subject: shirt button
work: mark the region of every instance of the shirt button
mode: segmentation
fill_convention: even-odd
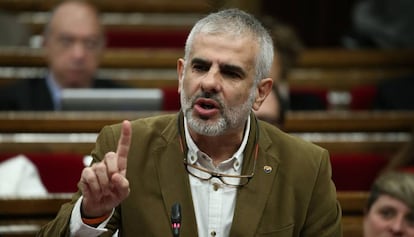
[[[214,191],[216,191],[220,188],[220,184],[216,183],[214,183],[213,186]]]
[[[214,231],[212,231],[211,233],[211,237],[212,235],[213,237],[216,236],[216,232]]]

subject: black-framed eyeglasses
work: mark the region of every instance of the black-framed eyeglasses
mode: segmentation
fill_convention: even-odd
[[[202,167],[188,163],[186,157],[184,160],[184,165],[188,174],[189,174],[201,180],[207,181],[213,178],[217,178],[218,179],[224,184],[235,187],[241,187],[249,183],[250,179],[253,178],[256,164],[256,160],[257,156],[255,153],[255,156],[253,168],[251,174],[247,175],[234,175],[224,174],[216,172],[211,171]]]
[[[180,126],[178,123],[179,133],[179,138],[181,149],[184,154],[184,165],[187,173],[194,177],[204,181],[207,181],[213,178],[217,178],[224,184],[234,187],[242,187],[248,184],[251,179],[253,178],[258,156],[258,150],[259,146],[258,141],[259,128],[257,126],[255,140],[254,161],[253,167],[251,173],[247,175],[232,175],[215,172],[209,170],[193,164],[187,163],[187,157],[184,151],[183,142],[181,136],[181,131]],[[255,124],[257,125],[257,119]]]

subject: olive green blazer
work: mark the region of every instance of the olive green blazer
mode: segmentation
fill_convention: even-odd
[[[293,237],[333,237],[342,236],[341,225],[341,210],[336,197],[336,191],[331,178],[331,170],[328,152],[324,149],[283,132],[272,125],[253,119],[243,165],[243,174],[249,173],[253,166],[252,152],[255,145],[256,132],[260,131],[258,138],[259,149],[257,163],[254,176],[247,185],[238,190],[236,205],[230,236],[239,237]],[[102,236],[111,236],[113,231],[119,228],[121,236],[136,237],[161,237],[172,236],[170,221],[171,206],[178,201],[181,205],[182,219],[181,237],[197,237],[197,228],[188,175],[183,164],[184,155],[180,145],[178,123],[178,115],[162,115],[155,117],[140,119],[132,122],[132,142],[128,157],[127,174],[131,190],[129,197],[118,207],[107,226],[109,231]],[[42,228],[37,236],[69,236],[70,213],[81,192],[77,192],[70,203],[63,206],[55,219]],[[103,127],[92,154],[95,162],[100,161],[108,151],[116,151],[121,125],[117,125]]]

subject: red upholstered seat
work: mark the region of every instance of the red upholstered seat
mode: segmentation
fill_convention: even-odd
[[[60,193],[77,192],[77,184],[80,178],[81,173],[84,166],[83,160],[84,156],[77,154],[55,153],[30,153],[28,154],[24,154],[37,168],[41,179],[48,192],[53,193]],[[0,161],[2,161],[13,157],[19,154],[0,154]]]
[[[353,191],[365,191],[369,190],[373,182],[378,175],[388,162],[388,154],[375,154],[353,153],[345,154],[331,154],[332,178],[336,186],[337,190],[342,191],[348,190]]]
[[[179,95],[177,87],[172,87],[170,88],[162,88],[163,96],[163,102],[162,109],[165,111],[178,111],[180,108],[180,95]]]
[[[375,85],[366,85],[364,86],[359,86],[351,89],[350,93],[352,98],[351,100],[350,109],[355,110],[368,110],[373,108],[373,104],[375,97],[377,93],[377,89]]]
[[[372,183],[379,173],[385,166],[388,160],[388,154],[346,153],[348,154],[331,154],[332,178],[336,186],[337,190],[341,191],[346,190],[369,190]],[[30,159],[37,167],[43,183],[49,192],[54,193],[69,192],[73,192],[77,191],[77,184],[84,166],[83,161],[84,156],[77,154],[55,153],[30,153],[24,155]],[[0,161],[6,160],[18,154],[0,154]],[[414,173],[414,167],[405,167],[403,171],[410,171]]]

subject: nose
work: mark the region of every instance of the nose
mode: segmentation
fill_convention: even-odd
[[[87,52],[85,46],[80,42],[78,42],[74,44],[72,48],[72,56],[76,61],[81,60],[85,58]]]
[[[397,217],[399,218],[395,218],[391,223],[391,226],[390,227],[393,233],[396,234],[401,234],[403,231],[404,222],[403,218]]]
[[[212,66],[202,79],[201,82],[201,89],[205,92],[217,93],[221,88],[221,77],[220,72],[218,68],[214,66]]]

